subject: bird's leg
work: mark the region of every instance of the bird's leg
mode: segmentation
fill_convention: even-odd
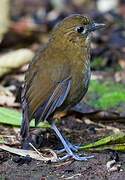
[[[68,145],[72,151],[76,152],[80,149],[80,145],[76,145],[72,144],[69,140],[65,138],[63,134],[62,135],[65,141]],[[61,153],[65,152],[65,148],[64,148],[57,150],[57,153]]]
[[[22,143],[21,143],[22,145],[21,146],[23,150],[30,150],[33,148],[30,146],[30,142],[34,147],[35,145],[35,148],[39,148],[41,145],[43,141],[43,136],[41,136],[42,132],[42,130],[38,130],[38,131],[33,132],[35,133],[30,133],[28,137],[24,139],[22,139]],[[19,164],[17,165],[28,164],[31,162],[32,158],[28,155],[24,157],[20,156],[13,157],[13,161],[17,163]]]
[[[22,141],[22,148],[27,150],[32,149],[30,145],[28,144],[30,143],[34,146],[36,147],[34,148],[39,148],[42,144],[44,139],[43,134],[43,133],[42,129],[38,129],[29,133],[28,137],[23,140]]]
[[[62,143],[64,147],[64,148],[67,153],[66,155],[60,158],[58,158],[59,162],[60,160],[64,160],[70,157],[71,157],[76,160],[82,161],[82,160],[86,161],[86,160],[94,157],[95,156],[81,157],[79,155],[75,154],[74,153],[67,142],[65,140],[60,132],[56,126],[55,123],[54,124],[53,122],[51,127],[54,131]]]

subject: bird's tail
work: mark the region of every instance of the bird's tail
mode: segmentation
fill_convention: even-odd
[[[29,131],[29,121],[24,112],[23,114],[21,127],[20,134],[23,140],[24,139],[27,137],[28,137]]]
[[[27,138],[29,134],[29,119],[28,106],[25,98],[22,98],[22,120],[20,134],[23,139]]]
[[[22,138],[23,139],[27,138],[29,134],[29,117],[28,106],[27,101],[25,96],[26,94],[26,86],[25,84],[22,88],[21,99],[22,113],[22,120],[20,134]]]

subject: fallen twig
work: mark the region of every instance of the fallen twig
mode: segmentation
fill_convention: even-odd
[[[47,162],[48,161],[55,162],[57,161],[57,157],[56,153],[52,150],[50,149],[45,149],[45,151],[47,151],[53,155],[51,157],[43,156],[43,154],[39,152],[39,153],[35,151],[29,150],[24,150],[16,148],[14,148],[4,145],[0,145],[0,149],[7,151],[11,153],[16,154],[20,156],[24,156],[24,157],[28,155],[32,158],[38,160]]]

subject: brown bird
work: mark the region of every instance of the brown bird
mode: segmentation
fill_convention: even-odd
[[[79,14],[75,14],[66,18],[56,25],[51,34],[50,39],[46,46],[38,52],[29,66],[27,73],[26,72],[25,82],[22,94],[22,103],[23,117],[21,129],[21,135],[24,141],[29,138],[29,124],[32,119],[35,119],[35,125],[38,125],[40,121],[46,120],[50,123],[52,128],[62,143],[64,147],[63,151],[66,150],[66,155],[58,160],[63,160],[67,158],[71,157],[77,160],[86,160],[91,157],[82,157],[78,156],[75,151],[80,147],[72,145],[67,139],[62,135],[57,128],[54,122],[53,115],[59,112],[68,110],[71,107],[77,104],[84,96],[87,91],[90,78],[90,42],[91,32],[104,27],[104,24],[99,24],[95,23],[89,18]]]

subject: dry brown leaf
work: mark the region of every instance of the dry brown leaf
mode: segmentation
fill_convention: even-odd
[[[32,51],[28,49],[21,49],[17,50],[7,53],[4,55],[0,56],[0,77],[1,77],[6,74],[9,73],[14,70],[19,68],[25,64],[29,63],[32,59],[34,55],[33,51]]]

